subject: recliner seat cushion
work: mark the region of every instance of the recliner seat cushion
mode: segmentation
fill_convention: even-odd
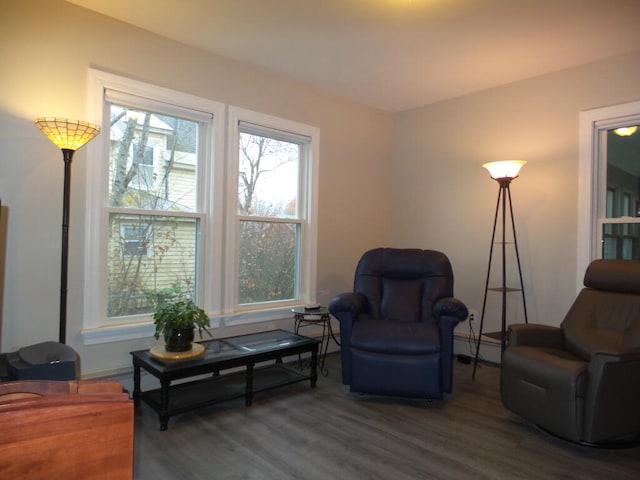
[[[357,321],[352,330],[351,344],[352,348],[365,351],[384,353],[392,355],[425,355],[440,352],[440,341],[438,328],[435,323],[419,322],[398,322],[368,319]]]

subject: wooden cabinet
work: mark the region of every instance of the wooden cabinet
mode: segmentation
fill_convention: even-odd
[[[0,383],[0,423],[2,430],[0,437],[0,474],[3,478],[36,480],[57,478],[72,479],[133,479],[134,423],[133,402],[118,382],[101,380],[93,381],[43,381],[35,380]]]

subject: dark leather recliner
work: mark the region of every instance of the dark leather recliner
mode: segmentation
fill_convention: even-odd
[[[453,271],[448,258],[443,253],[431,250],[378,248],[366,252],[359,261],[355,274],[354,291],[335,296],[330,303],[329,310],[340,322],[342,377],[343,383],[350,385],[351,391],[374,394],[439,399],[452,388],[453,328],[468,315],[467,307],[453,296]]]
[[[574,442],[603,445],[634,441],[640,434],[640,262],[631,260],[594,260],[587,269],[584,278],[584,286],[559,327],[530,324],[510,325],[508,335],[508,345],[503,355],[501,365],[501,397],[505,407],[527,420],[556,435]]]

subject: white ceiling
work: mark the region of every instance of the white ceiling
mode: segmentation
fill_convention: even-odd
[[[66,0],[72,3],[115,18],[147,30],[229,58],[268,69],[374,107],[392,112],[404,110],[640,49],[640,0],[81,0]]]

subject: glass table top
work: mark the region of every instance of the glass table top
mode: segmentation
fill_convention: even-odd
[[[305,342],[309,340],[308,338],[289,332],[282,330],[275,330],[271,331],[228,338],[218,340],[221,342],[231,346],[236,349],[248,352],[255,352],[269,350],[279,347],[289,346]]]
[[[283,330],[274,330],[238,336],[194,342],[205,347],[203,354],[187,359],[164,359],[153,357],[147,349],[131,353],[136,357],[145,360],[150,358],[154,361],[169,365],[201,363],[209,363],[237,357],[241,357],[268,351],[291,347],[308,343],[317,343],[317,340]]]

